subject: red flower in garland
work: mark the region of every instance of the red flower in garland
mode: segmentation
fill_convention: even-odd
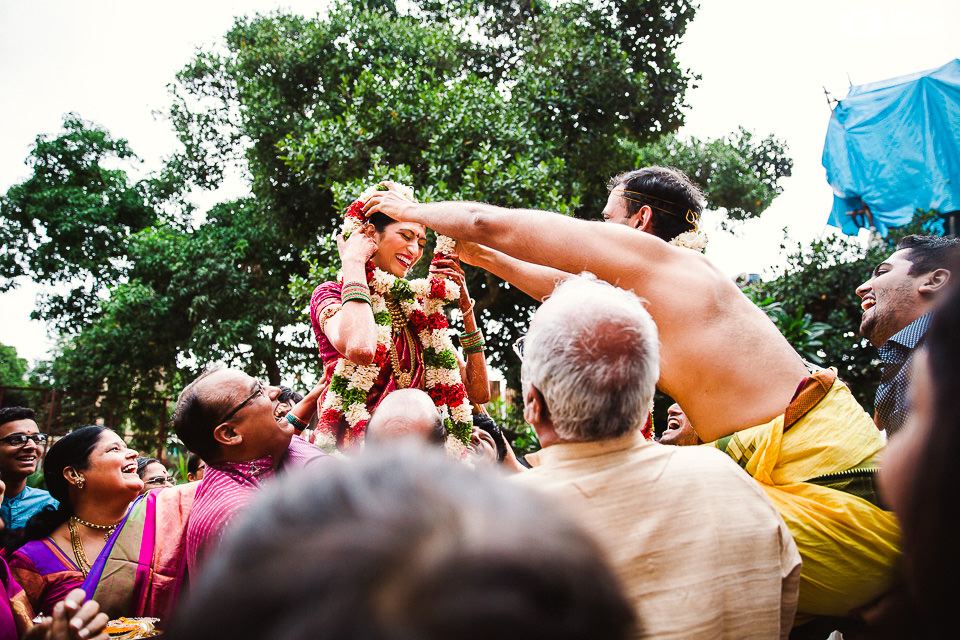
[[[335,409],[326,409],[322,414],[319,421],[322,424],[334,424],[338,423],[341,417],[341,412]]]
[[[431,330],[441,330],[449,327],[448,321],[444,315],[440,313],[435,313],[427,317],[427,327]]]
[[[416,332],[419,333],[423,331],[427,328],[429,323],[428,318],[424,312],[416,308],[409,316],[410,323]]]
[[[348,217],[352,217],[364,221],[367,219],[363,212],[364,202],[360,200],[356,200],[349,206],[347,210],[345,215]]]
[[[436,404],[445,404],[449,406],[457,405],[466,399],[466,392],[465,388],[462,384],[448,385],[439,384],[431,388],[427,388],[427,392]]]
[[[445,281],[439,278],[432,278],[430,281],[430,297],[444,299],[446,296],[446,290]]]
[[[374,358],[374,364],[381,368],[385,366],[389,360],[389,352],[386,346],[382,344],[378,344]]]

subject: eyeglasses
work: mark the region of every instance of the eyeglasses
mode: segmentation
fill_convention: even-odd
[[[257,397],[265,394],[264,386],[257,380],[257,390],[238,405],[217,422],[218,425],[228,421],[232,417],[252,400]]]
[[[168,484],[174,484],[174,480],[173,476],[158,476],[148,480],[144,480],[144,484],[149,485],[162,486]]]
[[[21,447],[25,446],[28,440],[33,441],[37,446],[41,446],[45,445],[48,439],[48,435],[39,433],[31,434],[16,433],[0,439],[0,441],[15,447]]]
[[[526,335],[522,335],[513,343],[512,347],[514,352],[518,357],[521,361],[525,358],[523,356]]]

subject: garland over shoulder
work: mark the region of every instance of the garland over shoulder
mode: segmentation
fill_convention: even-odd
[[[341,417],[345,418],[349,431],[344,436],[344,442],[361,443],[370,414],[367,399],[370,389],[385,369],[391,369],[392,320],[388,305],[388,299],[398,304],[422,347],[426,391],[441,412],[449,435],[447,447],[457,452],[468,444],[472,428],[472,408],[463,382],[443,306],[459,299],[460,287],[450,279],[436,275],[409,281],[386,272],[367,262],[366,269],[373,314],[377,329],[377,347],[373,363],[366,366],[357,365],[340,354],[321,406],[321,425],[336,424]],[[367,221],[362,210],[366,200],[382,186],[367,188],[347,209],[342,230],[345,236],[359,230]],[[455,249],[455,240],[438,234],[433,261],[449,256]],[[414,202],[413,189],[401,186],[402,196]],[[342,273],[338,280],[343,284]]]

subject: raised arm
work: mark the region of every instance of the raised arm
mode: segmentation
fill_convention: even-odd
[[[373,360],[376,352],[377,338],[377,330],[370,305],[360,300],[353,300],[342,303],[341,309],[326,321],[323,327],[323,331],[334,347],[350,361],[360,365],[369,365]],[[338,246],[341,258],[344,282],[356,282],[366,284],[365,264],[375,252],[377,247],[373,239],[360,232],[355,232],[346,241],[341,236],[337,238]]]
[[[475,342],[479,341],[478,345],[464,345],[465,362],[458,357],[458,363],[460,367],[461,378],[464,383],[470,402],[481,406],[490,400],[490,387],[482,341],[482,335],[479,331],[474,312],[474,301],[470,298],[464,273],[457,260],[453,258],[442,258],[431,263],[430,272],[442,274],[454,280],[460,286],[461,294],[458,304],[464,324],[464,333],[461,339],[468,338]]]
[[[640,233],[623,225],[585,221],[554,213],[532,210],[509,209],[476,202],[411,203],[388,191],[375,193],[366,203],[367,212],[379,211],[397,220],[417,222],[458,240],[480,243],[516,259],[570,273],[589,271],[615,285],[620,285],[624,275],[628,273],[632,289],[649,277],[671,258],[672,247],[650,234]]]
[[[555,288],[561,282],[571,275],[554,268],[523,261],[482,245],[470,242],[458,242],[458,251],[463,262],[483,269],[510,283],[539,302],[543,301]]]

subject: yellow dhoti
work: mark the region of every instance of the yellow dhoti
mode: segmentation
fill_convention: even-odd
[[[836,379],[835,372],[828,370],[813,377],[784,414],[763,425],[748,428],[710,444],[726,452],[760,483],[791,531],[802,559],[797,623],[807,621],[810,615],[842,616],[876,598],[889,588],[894,565],[899,555],[899,528],[893,513],[881,508],[872,490],[877,461],[886,441],[843,383]]]

